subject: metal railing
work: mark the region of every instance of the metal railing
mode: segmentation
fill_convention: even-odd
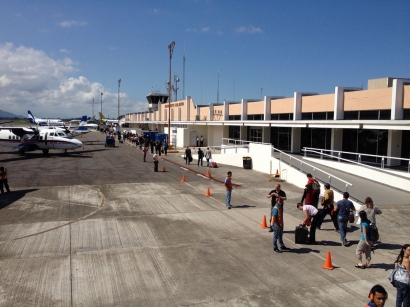
[[[333,186],[335,186],[334,181],[332,184],[332,179],[344,184],[345,191],[348,192],[348,188],[353,186],[353,184],[347,181],[325,171],[317,167],[299,159],[294,157],[291,155],[285,152],[275,148],[274,146],[271,146],[271,157],[277,158],[273,155],[277,152],[279,153],[279,160],[298,170],[303,173],[312,173],[313,177],[314,177],[323,183],[328,183]],[[322,179],[324,174],[327,178],[327,180]],[[317,174],[319,172],[321,176]],[[283,158],[286,157],[287,159]]]
[[[249,145],[250,143],[254,144],[271,145],[271,143],[256,142],[252,141],[248,141],[236,139],[230,138],[222,138],[222,145],[229,144],[229,145],[233,144],[236,145]]]
[[[407,161],[408,163],[407,172],[410,173],[410,159],[394,157],[389,156],[377,155],[359,153],[340,151],[305,147],[302,149],[306,158],[308,152],[319,155],[322,160],[323,156],[338,160],[338,162],[345,161],[350,163],[357,164],[361,166],[379,171],[384,171],[385,167],[385,160],[392,160]],[[367,157],[378,158],[381,160],[380,164],[380,168],[369,165],[362,162],[362,157]],[[345,154],[354,155],[358,158],[355,160],[343,158],[340,155]],[[324,153],[325,152],[330,152],[330,154]],[[337,156],[334,155],[336,152]],[[368,161],[369,163],[372,161]]]

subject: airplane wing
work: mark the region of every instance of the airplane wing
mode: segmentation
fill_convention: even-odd
[[[21,139],[24,135],[31,134],[35,134],[35,132],[32,128],[20,127],[0,127],[0,130],[8,130],[10,131],[17,136],[19,136]]]

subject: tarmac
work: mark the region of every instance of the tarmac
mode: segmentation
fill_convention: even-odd
[[[334,231],[331,221],[327,218],[316,235],[320,245],[300,245],[294,243],[294,228],[302,222],[302,212],[295,208],[302,195],[301,189],[286,182],[280,183],[288,198],[285,204],[285,227],[284,242],[291,250],[278,254],[273,252],[271,233],[260,227],[265,215],[269,219],[270,199],[265,198],[276,182],[269,182],[269,175],[246,169],[224,165],[211,170],[211,180],[204,175],[209,168],[197,166],[195,159],[191,165],[186,165],[180,154],[161,155],[158,174],[153,171],[152,154],[147,155],[147,162],[143,162],[141,151],[129,144],[119,144],[114,148],[104,148],[104,135],[98,132],[93,132],[81,137],[85,147],[63,156],[57,150],[44,157],[41,151],[28,153],[22,158],[8,148],[0,147],[1,164],[8,168],[11,192],[0,195],[0,306],[316,306],[365,306],[369,290],[375,284],[382,284],[390,294],[386,306],[395,306],[395,290],[387,280],[387,276],[402,245],[408,242],[408,203],[391,199],[391,203],[377,203],[379,191],[370,187],[375,183],[365,180],[359,183],[372,191],[371,196],[384,212],[376,218],[382,242],[375,248],[370,269],[360,270],[354,267],[357,262],[355,251],[361,234],[357,224],[350,224],[347,238],[351,243],[347,248],[341,245],[339,234]],[[225,189],[222,183],[228,170],[233,172],[232,182],[237,184],[232,193],[232,210],[225,207]],[[335,270],[322,269],[329,251]],[[401,192],[389,187],[391,195]],[[212,196],[205,196],[208,187]],[[187,182],[180,182],[184,174]]]

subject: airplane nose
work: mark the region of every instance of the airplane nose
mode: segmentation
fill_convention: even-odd
[[[76,139],[74,140],[76,141],[75,144],[79,147],[83,147],[83,144],[80,140]]]

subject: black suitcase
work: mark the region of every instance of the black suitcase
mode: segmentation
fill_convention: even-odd
[[[295,229],[295,244],[307,244],[308,238],[308,229],[306,226],[304,227],[297,226]]]

